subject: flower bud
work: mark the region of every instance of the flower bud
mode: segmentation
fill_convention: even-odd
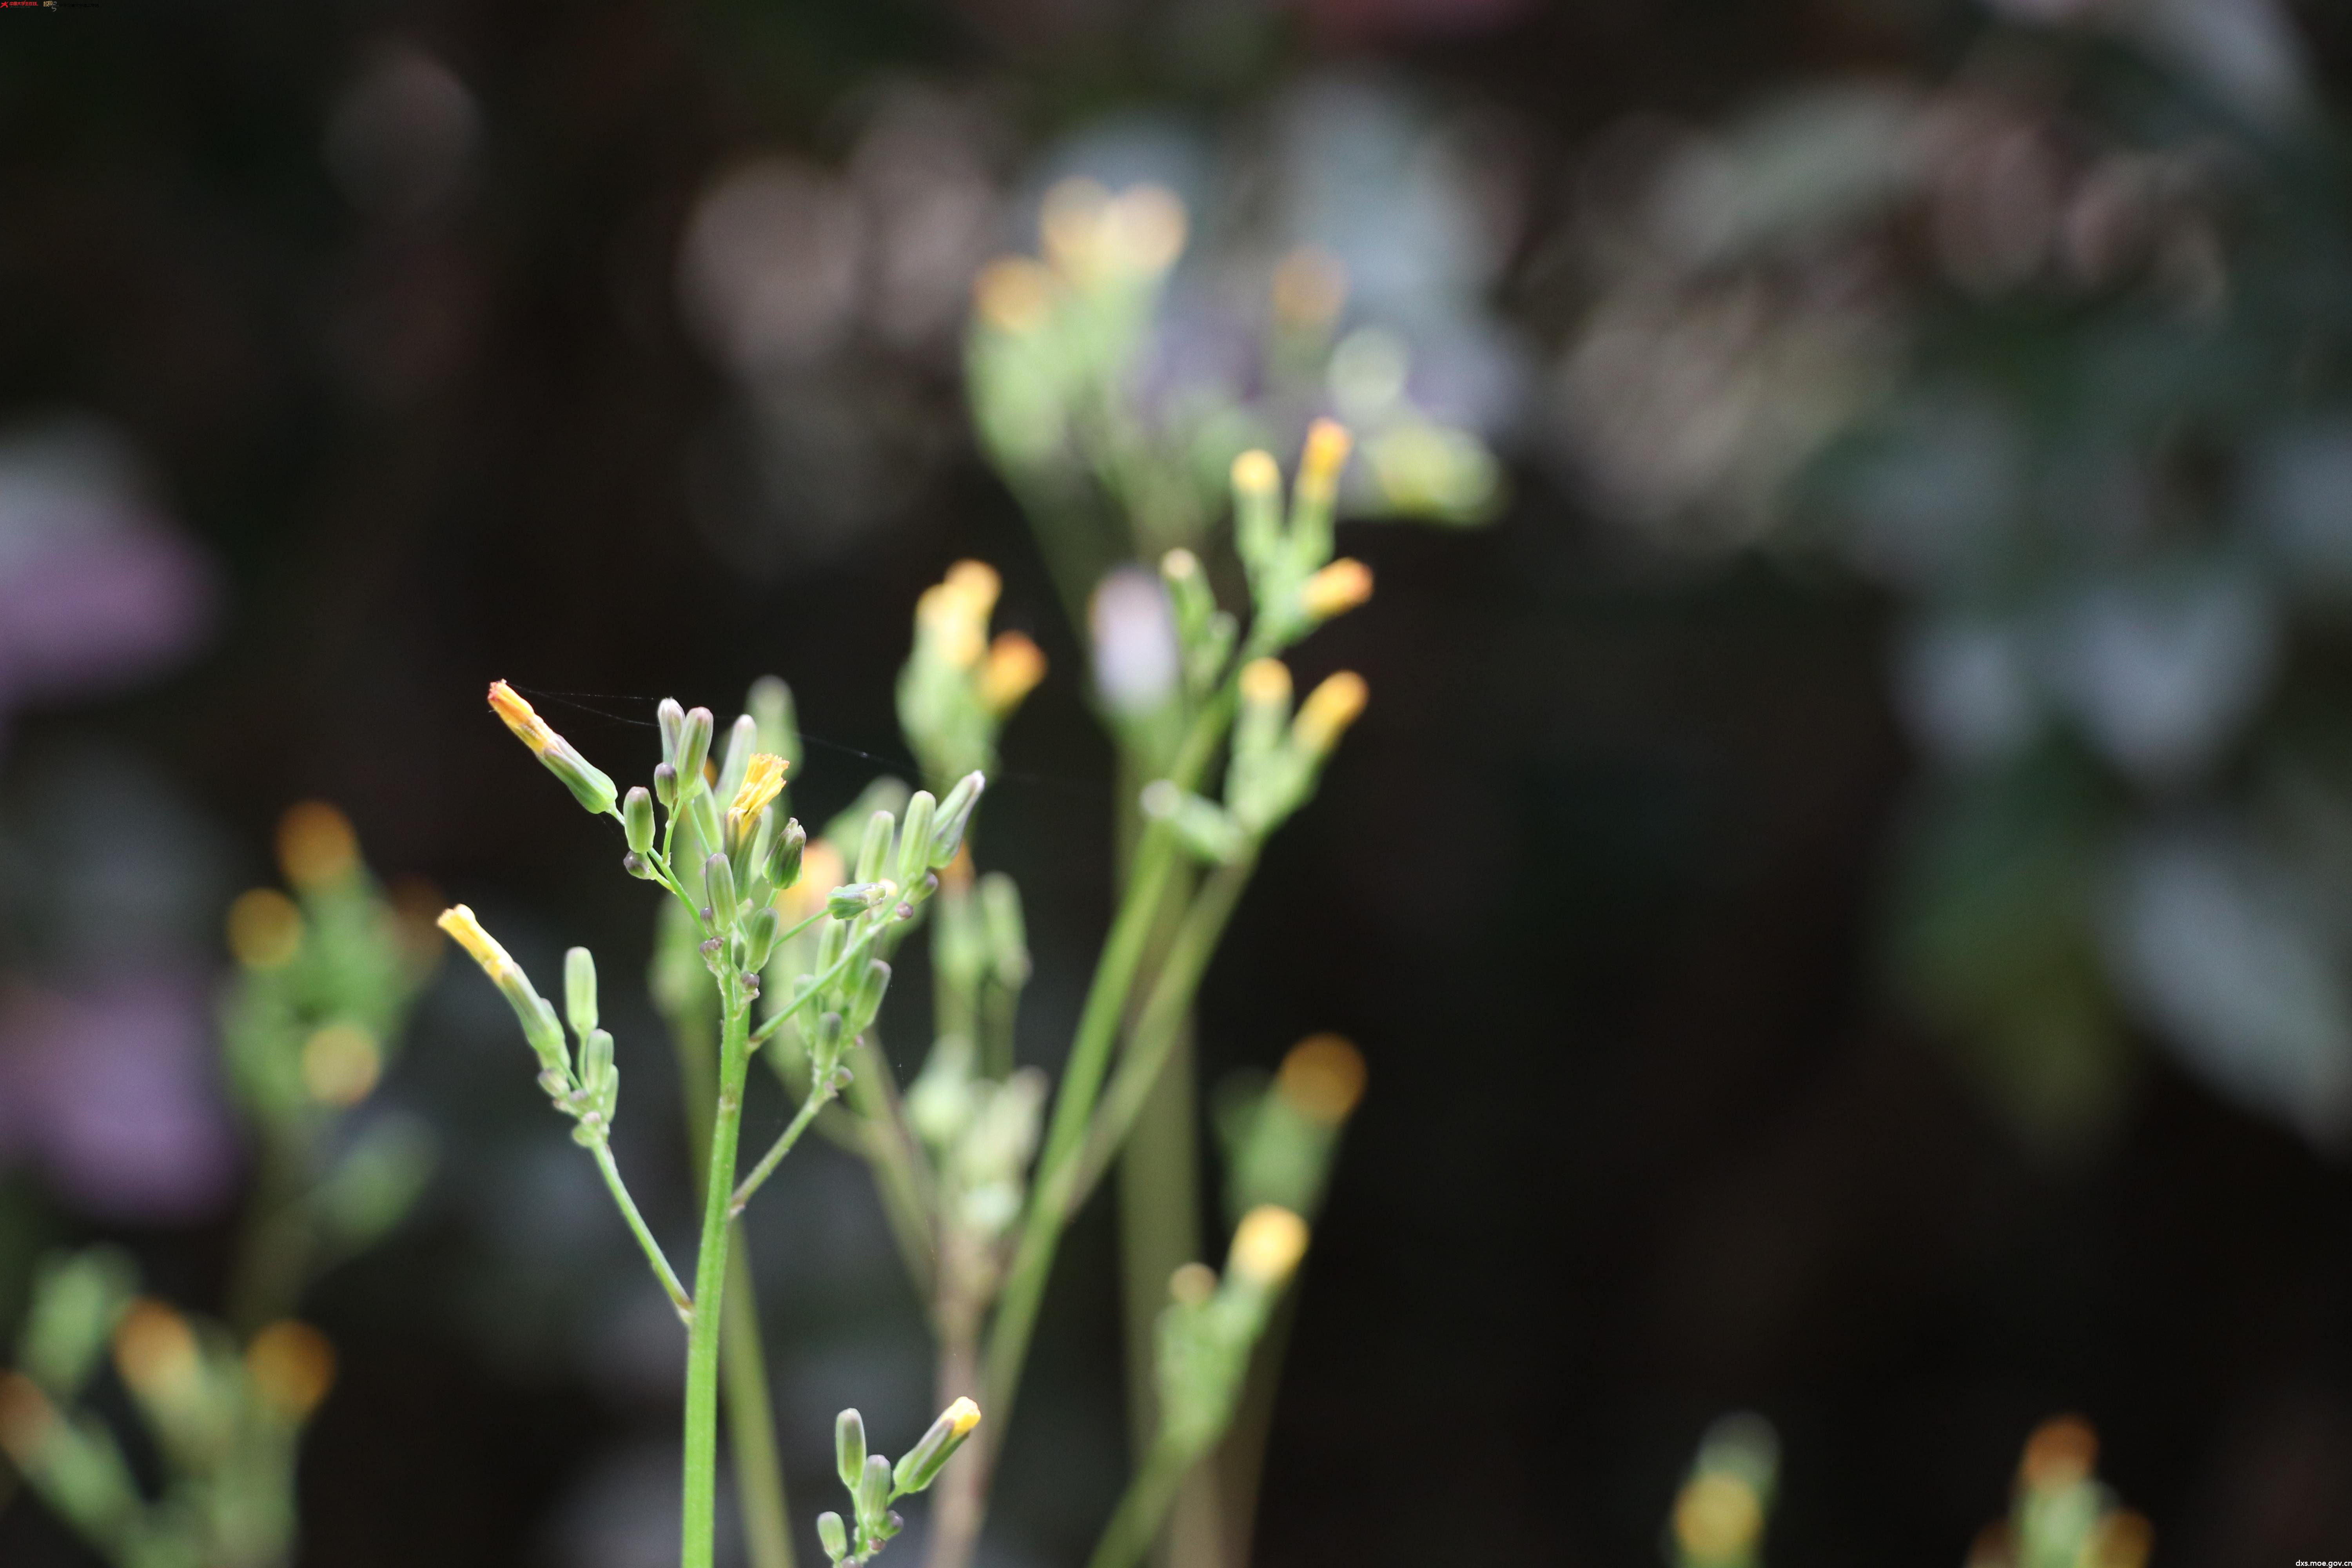
[[[662,757],[665,764],[674,764],[680,742],[685,722],[685,710],[674,698],[665,698],[657,706],[657,721],[660,732]]]
[[[887,1458],[877,1454],[869,1454],[855,1491],[856,1508],[862,1526],[870,1533],[884,1521],[893,1479],[892,1467]]]
[[[835,1439],[837,1471],[844,1486],[854,1489],[863,1475],[866,1455],[866,1439],[861,1414],[855,1407],[841,1411],[836,1419]]]
[[[611,1033],[596,1027],[588,1033],[581,1047],[577,1075],[583,1089],[601,1101],[616,1076],[614,1064],[614,1042]],[[609,1115],[609,1108],[600,1103],[599,1109]]]
[[[656,798],[666,811],[674,810],[677,798],[677,773],[674,765],[667,762],[657,765],[653,773],[653,787]]]
[[[1328,754],[1341,735],[1361,713],[1368,699],[1368,688],[1361,677],[1351,671],[1339,671],[1323,680],[1301,706],[1293,724],[1292,736],[1301,750],[1318,758]]]
[[[764,967],[772,951],[780,927],[780,917],[772,902],[761,906],[745,921],[741,935],[746,947],[742,967],[747,972],[757,972]]]
[[[992,969],[998,984],[1015,991],[1027,984],[1033,966],[1025,938],[1025,925],[1018,887],[1010,876],[997,871],[982,879],[978,885]]]
[[[1280,473],[1273,457],[1261,449],[1242,453],[1232,464],[1231,478],[1234,494],[1236,549],[1254,573],[1272,559],[1280,542]]]
[[[929,837],[929,867],[941,870],[952,862],[961,847],[971,816],[987,784],[983,773],[975,770],[958,781],[937,808]]]
[[[816,1526],[821,1544],[830,1560],[838,1563],[846,1553],[848,1545],[845,1523],[837,1512],[827,1510],[817,1516]]]
[[[599,1026],[597,980],[593,955],[585,947],[572,947],[566,952],[564,973],[567,1017],[575,1034],[583,1039]]]
[[[525,1032],[527,1040],[547,1070],[562,1070],[569,1061],[562,1027],[551,1005],[539,996],[524,972],[482,927],[469,908],[461,904],[446,909],[436,922],[468,952],[507,999]]]
[[[623,816],[625,839],[632,853],[642,856],[650,850],[654,840],[656,826],[653,796],[644,786],[631,786],[623,800]]]
[[[698,707],[687,711],[673,763],[678,774],[680,799],[690,798],[704,783],[704,766],[709,755],[715,722],[713,716],[708,708]]]
[[[890,850],[894,840],[896,819],[891,810],[877,807],[868,816],[855,868],[856,879],[860,882],[874,882],[889,875]]]
[[[897,864],[890,874],[904,889],[916,889],[929,871],[929,853],[936,819],[937,801],[928,791],[918,791],[909,798],[898,837]]]
[[[722,930],[731,927],[737,917],[739,902],[732,868],[725,853],[714,853],[705,862],[704,874],[706,894],[715,924]]]
[[[836,888],[828,897],[827,912],[835,921],[848,921],[879,906],[894,891],[888,884],[880,881],[850,884]]]
[[[892,967],[885,961],[874,960],[869,962],[851,1000],[851,1011],[846,1021],[846,1032],[853,1037],[862,1035],[876,1018],[892,977]]]
[[[569,742],[545,724],[530,705],[503,680],[491,683],[488,697],[492,710],[572,792],[582,807],[599,816],[610,811],[618,796],[613,780],[592,764]]]
[[[969,1397],[959,1397],[937,1418],[914,1448],[900,1459],[894,1473],[895,1487],[899,1493],[916,1493],[927,1489],[982,1418],[979,1407]]]
[[[1307,616],[1316,623],[1328,620],[1364,604],[1371,596],[1373,583],[1371,570],[1360,561],[1344,557],[1328,563],[1308,577],[1300,591],[1300,604]]]
[[[788,819],[782,831],[774,836],[766,867],[767,879],[778,891],[787,890],[795,886],[800,879],[807,838],[805,830],[796,819]]]
[[[1005,718],[1042,680],[1046,671],[1046,658],[1032,638],[1015,630],[1002,633],[992,640],[976,678],[975,691],[982,707],[996,718]]]
[[[740,715],[730,727],[725,752],[719,761],[719,776],[714,786],[715,795],[721,802],[731,803],[746,779],[751,761],[757,750],[757,721],[748,714]]]
[[[1244,666],[1239,679],[1240,708],[1235,721],[1233,742],[1235,756],[1261,756],[1279,743],[1285,725],[1290,718],[1293,684],[1288,668],[1278,659],[1262,657]]]
[[[282,1417],[297,1422],[305,1419],[331,1389],[337,1363],[331,1342],[316,1328],[293,1320],[276,1321],[259,1331],[246,1349],[244,1360],[249,1378],[261,1401]]]

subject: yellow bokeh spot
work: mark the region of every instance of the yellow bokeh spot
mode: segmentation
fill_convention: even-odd
[[[1705,1563],[1742,1560],[1752,1551],[1764,1523],[1761,1504],[1753,1488],[1739,1478],[1719,1471],[1709,1471],[1693,1478],[1682,1489],[1674,1509],[1673,1524],[1677,1542],[1688,1556]]]
[[[1304,749],[1318,755],[1328,752],[1340,736],[1361,713],[1369,699],[1368,686],[1361,677],[1350,671],[1339,671],[1322,681],[1301,706],[1293,725],[1294,739]]]
[[[125,1384],[144,1398],[168,1400],[185,1395],[200,1375],[200,1358],[194,1333],[183,1316],[166,1304],[144,1297],[132,1304],[116,1329],[113,1342],[114,1362]]]
[[[1215,1272],[1205,1264],[1195,1261],[1181,1265],[1171,1274],[1169,1290],[1171,1300],[1180,1305],[1196,1307],[1205,1304],[1214,1293],[1218,1283]]]
[[[293,805],[281,818],[277,837],[280,864],[289,882],[299,889],[330,887],[347,879],[360,867],[357,836],[345,814],[328,803],[310,801]]]
[[[1045,657],[1034,640],[1018,631],[1000,634],[990,646],[977,679],[977,695],[982,707],[999,717],[1008,714],[1043,680],[1046,668]]]
[[[341,1108],[362,1101],[378,1084],[383,1065],[381,1049],[373,1035],[354,1023],[338,1022],[315,1030],[306,1040],[301,1049],[300,1072],[305,1089],[315,1101]]]
[[[1299,1043],[1284,1058],[1276,1079],[1276,1089],[1286,1100],[1311,1121],[1335,1126],[1346,1119],[1363,1094],[1367,1072],[1360,1052],[1342,1037],[1328,1033],[1316,1035]]]
[[[246,1367],[256,1392],[266,1404],[288,1418],[299,1421],[307,1416],[325,1396],[335,1380],[336,1358],[331,1343],[318,1330],[298,1321],[287,1320],[268,1325],[257,1333],[246,1351]]]
[[[13,1372],[0,1372],[0,1446],[21,1468],[28,1468],[51,1433],[58,1417],[52,1403],[29,1378]]]
[[[990,264],[980,275],[974,288],[974,306],[980,320],[992,329],[1013,336],[1026,335],[1043,326],[1050,317],[1056,284],[1050,270],[1027,258],[1006,258]]]
[[[293,959],[299,950],[304,928],[300,914],[291,899],[273,889],[254,889],[234,900],[227,913],[226,929],[229,948],[238,963],[252,970],[279,969]]]
[[[1296,1213],[1276,1205],[1260,1205],[1243,1216],[1229,1250],[1228,1271],[1262,1286],[1278,1285],[1295,1270],[1309,1241],[1307,1223]]]
[[[1301,590],[1301,605],[1308,616],[1317,620],[1326,620],[1361,605],[1370,598],[1374,585],[1370,569],[1360,561],[1344,557],[1332,561],[1308,577]]]
[[[2079,1484],[2090,1477],[2096,1458],[2097,1440],[2095,1431],[2084,1419],[2072,1415],[2054,1417],[2042,1423],[2029,1438],[2020,1465],[2020,1481],[2031,1490],[2055,1490]]]
[[[1293,690],[1293,682],[1289,670],[1280,660],[1271,658],[1260,658],[1244,666],[1240,676],[1240,691],[1244,703],[1260,707],[1288,703]]]

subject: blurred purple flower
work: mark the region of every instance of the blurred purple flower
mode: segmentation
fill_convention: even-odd
[[[37,1162],[67,1201],[88,1214],[110,1219],[159,1221],[196,1217],[215,1210],[227,1193],[236,1165],[233,1136],[213,1078],[205,987],[197,975],[149,973],[106,990],[68,994],[21,987],[0,992],[0,1160]]]
[[[215,592],[206,561],[139,493],[133,461],[122,442],[101,427],[77,421],[0,439],[0,725],[12,710],[35,702],[95,694],[151,674],[192,649],[209,623]]]

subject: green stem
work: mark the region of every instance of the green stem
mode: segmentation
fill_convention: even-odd
[[[779,1009],[763,1022],[749,1039],[750,1047],[755,1049],[771,1038],[787,1018],[824,994],[828,986],[856,960],[869,951],[876,939],[896,921],[881,917],[856,937],[838,960],[827,968],[806,991]],[[794,931],[804,929],[809,922],[803,921]]]
[[[722,1348],[720,1372],[739,1506],[751,1568],[794,1568],[787,1499],[770,1397],[750,1258],[738,1223],[729,1262],[729,1287],[721,1321]]]
[[[621,1213],[683,1322],[692,1323],[693,1303],[647,1226],[626,1187],[606,1142],[600,1138],[590,1150]]]
[[[720,1331],[731,1230],[728,1209],[734,1185],[744,1086],[749,1059],[749,1003],[739,984],[730,978],[722,982],[722,1025],[719,1068],[719,1092],[714,1109],[702,1226],[694,1294],[698,1308],[690,1321],[685,1400],[681,1568],[713,1568]]]
[[[1189,1461],[1164,1444],[1156,1445],[1123,1495],[1088,1563],[1088,1568],[1131,1568],[1147,1553],[1189,1467]]]
[[[1001,1446],[1058,1240],[1071,1213],[1070,1184],[1125,1007],[1154,923],[1162,888],[1175,867],[1177,849],[1171,831],[1154,822],[1139,843],[1133,876],[1098,963],[1057,1095],[1033,1193],[1000,1306],[989,1336],[983,1368],[992,1440]]]

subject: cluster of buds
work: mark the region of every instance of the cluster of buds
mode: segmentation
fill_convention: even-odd
[[[842,1411],[836,1420],[836,1468],[853,1503],[850,1521],[829,1510],[817,1517],[819,1541],[830,1562],[840,1566],[868,1563],[904,1526],[890,1505],[899,1499],[927,1490],[982,1419],[981,1410],[971,1399],[960,1397],[937,1417],[913,1448],[894,1465],[885,1455],[868,1452],[863,1418],[856,1408]]]
[[[1297,1213],[1270,1203],[1249,1210],[1234,1230],[1223,1279],[1202,1263],[1186,1263],[1170,1278],[1171,1302],[1160,1316],[1156,1373],[1160,1402],[1160,1446],[1176,1458],[1189,1463],[1219,1441],[1232,1419],[1252,1354],[1309,1243],[1309,1226]]]
[[[2011,1516],[1982,1531],[1971,1549],[1968,1568],[2144,1568],[2153,1543],[2153,1530],[2145,1516],[2120,1505],[2113,1490],[2095,1478],[2098,1440],[2092,1426],[2079,1416],[2063,1415],[2044,1422],[2028,1438],[2018,1470]]]
[[[587,949],[574,947],[566,952],[564,967],[566,1010],[576,1043],[576,1052],[568,1043],[553,1005],[539,994],[521,967],[481,925],[469,907],[459,903],[440,915],[437,924],[475,960],[508,1000],[541,1067],[539,1081],[558,1110],[574,1121],[573,1140],[589,1148],[606,1142],[617,1101],[618,1079],[612,1036],[599,1026],[595,963]]]
[[[1668,1556],[1680,1568],[1756,1568],[1777,1483],[1780,1445],[1772,1426],[1760,1416],[1744,1412],[1719,1418],[1705,1434],[1690,1471],[1678,1492],[1670,1519]]]
[[[990,640],[987,627],[1001,591],[1000,574],[980,561],[957,562],[942,581],[925,591],[918,604],[914,648],[898,681],[898,710],[901,727],[929,780],[940,783],[996,767],[996,741],[1003,725],[1045,674],[1045,657],[1030,637],[1017,631],[1003,631]]]
[[[136,1268],[126,1256],[106,1247],[47,1259],[37,1274],[13,1372],[0,1373],[0,1447],[55,1511],[114,1562],[133,1564],[269,1563],[289,1559],[294,1538],[294,1453],[299,1433],[334,1381],[334,1352],[319,1331],[289,1319],[268,1324],[241,1347],[221,1324],[190,1319],[161,1301],[135,1295]],[[145,1427],[146,1444],[165,1472],[162,1494],[151,1500],[110,1427],[86,1405],[90,1384],[110,1350],[116,1374]]]

